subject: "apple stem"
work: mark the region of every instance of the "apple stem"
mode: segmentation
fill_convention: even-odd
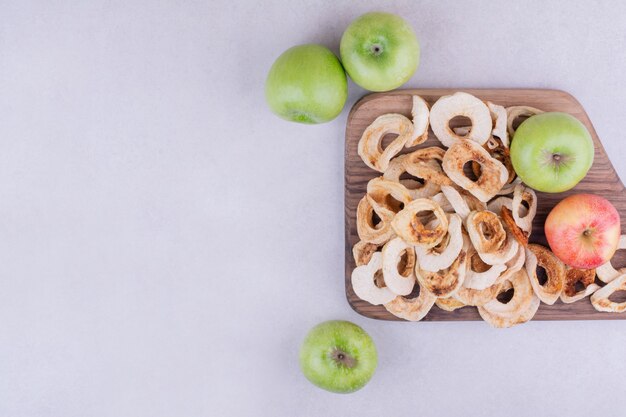
[[[355,358],[349,355],[340,349],[336,347],[331,353],[331,358],[335,361],[337,365],[344,366],[348,368],[353,368],[356,366],[357,362]]]
[[[371,46],[371,50],[375,55],[379,55],[382,51],[382,49],[381,45],[377,44],[375,44]]]
[[[559,154],[554,154],[553,157],[554,161],[559,161],[561,159],[561,155]]]

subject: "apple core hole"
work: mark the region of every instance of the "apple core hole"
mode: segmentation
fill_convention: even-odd
[[[504,304],[508,304],[512,299],[515,291],[514,288],[511,288],[498,294],[496,298],[500,303]]]
[[[518,208],[518,216],[520,219],[523,218],[527,216],[530,210],[530,204],[527,200],[523,199],[521,199],[520,204]]]
[[[435,217],[435,221],[432,224],[428,225],[430,222],[434,212],[427,210],[423,210],[415,213],[415,218],[422,226],[426,230],[434,230],[440,224],[439,220]]]
[[[405,172],[400,175],[399,180],[410,180],[414,181],[418,183],[422,186],[425,184],[425,180],[421,178],[413,176],[407,172]],[[419,188],[420,188],[420,186],[416,187]]]
[[[493,228],[486,223],[482,221],[479,225],[480,231],[482,235],[483,235],[485,239],[490,240],[493,236],[494,232]]]
[[[513,120],[512,125],[513,129],[516,130],[517,130],[518,126],[531,116],[518,116]]]
[[[465,116],[459,115],[456,116],[449,120],[448,124],[449,128],[453,131],[454,128],[465,127],[469,127],[468,132],[471,131],[472,123],[471,119]],[[459,136],[466,136],[467,134],[459,134]]]
[[[405,249],[399,258],[397,266],[397,269],[401,276],[407,277],[409,276],[411,272],[410,268],[406,268],[409,260],[408,253]]]
[[[474,252],[471,257],[470,262],[470,266],[472,271],[479,273],[485,272],[491,268],[491,265],[486,264],[480,257],[478,253]]]
[[[451,234],[447,233],[446,234],[439,244],[438,244],[429,251],[432,253],[440,254],[444,252],[448,245],[450,240],[450,235]]]
[[[619,290],[610,295],[608,300],[617,303],[622,303],[626,302],[626,290]]]
[[[548,279],[548,276],[546,270],[542,267],[541,266],[537,266],[536,270],[536,274],[539,285],[543,286],[547,283]]]
[[[575,292],[576,293],[583,292],[586,288],[585,284],[581,281],[580,280],[575,282],[573,287]]]
[[[386,286],[384,281],[384,277],[382,271],[383,270],[377,270],[374,275],[374,283],[376,287],[381,288],[385,288]]]
[[[382,220],[381,219],[375,211],[373,211],[372,218],[372,226],[376,228],[380,224]]]
[[[395,213],[397,213],[403,209],[405,204],[401,201],[396,199],[390,194],[386,194],[382,199],[378,198],[377,197],[376,201]]]
[[[463,166],[463,172],[466,177],[472,181],[475,182],[480,178],[476,176],[472,167],[473,161],[467,161]]]
[[[382,138],[381,142],[381,146],[382,150],[386,149],[399,135],[395,133],[386,133]]]

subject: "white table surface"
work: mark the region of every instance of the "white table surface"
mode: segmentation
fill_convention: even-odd
[[[400,13],[414,26],[422,45],[421,67],[406,87],[527,87],[564,89],[582,102],[620,175],[626,175],[624,119],[626,115],[626,5],[619,1],[592,2],[504,1],[305,2],[290,1],[0,1],[0,416],[41,416],[357,416],[413,415],[418,416],[624,416],[626,405],[626,321],[536,322],[506,330],[494,330],[482,322],[409,324],[374,321],[353,313],[344,296],[343,175],[344,128],[349,107],[365,92],[352,84],[345,112],[327,125],[307,126],[283,122],[264,106],[263,83],[270,64],[284,49],[299,43],[318,42],[337,50],[343,29],[360,13],[377,9]],[[297,362],[299,344],[310,327],[326,319],[348,319],[366,328],[379,348],[379,369],[369,385],[353,395],[328,394],[306,382]]]

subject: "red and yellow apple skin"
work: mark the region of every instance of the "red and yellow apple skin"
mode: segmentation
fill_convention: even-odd
[[[591,194],[577,194],[565,198],[552,209],[545,222],[545,234],[551,249],[556,256],[569,266],[581,269],[590,269],[595,268],[609,261],[617,249],[620,236],[620,217],[614,206],[607,199]]]

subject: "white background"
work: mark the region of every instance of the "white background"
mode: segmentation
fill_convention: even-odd
[[[349,107],[365,92],[352,84],[346,110],[333,122],[318,126],[291,124],[274,117],[264,105],[263,83],[270,64],[283,50],[295,44],[318,42],[336,51],[342,32],[351,21],[365,11],[384,10],[401,14],[413,25],[422,45],[421,66],[406,87],[536,87],[568,90],[583,104],[619,173],[624,177],[626,94],[626,4],[620,1],[591,2],[507,1],[304,2],[294,1],[0,1],[0,416],[131,416],[390,416],[503,416],[623,416],[626,408],[626,321],[536,322],[508,330],[494,330],[484,323],[392,323],[369,320],[353,313],[344,296],[343,175],[344,128]],[[330,394],[308,384],[297,367],[299,344],[310,327],[326,319],[347,319],[362,325],[376,340],[380,357],[378,372],[368,386],[353,395]]]

